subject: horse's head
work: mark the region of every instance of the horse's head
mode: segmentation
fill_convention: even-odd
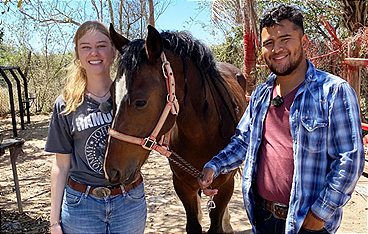
[[[145,140],[144,139],[153,135],[158,139],[172,127],[175,121],[175,116],[167,112],[168,117],[163,122],[163,127],[156,127],[159,122],[160,117],[167,104],[168,98],[172,101],[176,96],[169,98],[168,91],[164,74],[165,70],[163,64],[165,57],[163,54],[163,44],[161,36],[159,32],[151,26],[148,26],[148,34],[146,40],[139,39],[139,40],[130,41],[116,32],[112,26],[110,26],[110,35],[114,45],[120,53],[116,78],[112,90],[114,101],[114,120],[112,124],[110,135],[107,146],[105,158],[105,175],[111,182],[127,184],[131,183],[139,172],[141,167],[149,155],[153,139]],[[174,114],[173,108],[169,110]]]

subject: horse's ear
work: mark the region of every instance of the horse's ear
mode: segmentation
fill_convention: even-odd
[[[122,48],[127,45],[130,41],[126,38],[120,34],[116,32],[112,24],[110,22],[110,25],[109,30],[111,39],[115,48],[116,48],[121,54],[123,50]]]
[[[163,44],[162,39],[160,34],[153,26],[149,25],[148,24],[147,30],[148,28],[148,33],[145,44],[146,51],[148,59],[151,63],[155,63],[160,56],[163,50]]]

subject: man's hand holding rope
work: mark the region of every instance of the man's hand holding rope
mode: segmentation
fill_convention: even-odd
[[[204,168],[202,172],[202,177],[198,179],[198,182],[203,192],[206,196],[211,196],[211,197],[217,194],[218,190],[216,189],[212,189],[210,186],[213,181],[215,172],[212,169],[208,168]]]

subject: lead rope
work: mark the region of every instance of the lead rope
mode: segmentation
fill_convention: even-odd
[[[203,176],[203,175],[200,171],[190,164],[184,159],[177,154],[175,152],[171,151],[172,153],[170,157],[167,157],[169,160],[189,174],[196,178],[202,178]]]
[[[202,178],[203,174],[198,170],[173,151],[169,150],[167,146],[164,146],[156,143],[156,138],[158,134],[162,128],[167,117],[170,112],[174,115],[178,115],[179,109],[179,104],[175,94],[175,80],[174,75],[169,62],[167,60],[163,51],[161,54],[162,66],[162,70],[166,81],[167,91],[168,92],[166,105],[162,113],[156,126],[152,132],[149,137],[143,138],[128,135],[117,131],[113,129],[109,129],[109,135],[117,139],[134,144],[141,145],[144,149],[149,150],[153,150],[157,152],[161,155],[165,156],[172,162],[180,168],[189,174],[197,178]],[[208,211],[216,207],[213,201],[213,196],[211,196],[208,204]]]
[[[186,172],[196,178],[200,178],[199,179],[203,177],[203,175],[200,171],[190,164],[185,160],[177,154],[175,152],[171,151],[172,153],[170,157],[167,157],[169,161],[173,162],[173,163]],[[215,197],[213,196],[209,196],[209,199],[207,203],[207,211],[210,212],[217,207],[213,199]]]

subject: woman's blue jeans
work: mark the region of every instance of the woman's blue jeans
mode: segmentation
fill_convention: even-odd
[[[116,234],[120,233],[129,234],[135,234],[144,233],[147,214],[147,208],[144,190],[144,183],[142,183],[137,187],[129,191],[129,192],[114,196],[110,196],[103,198],[98,198],[90,194],[83,193],[72,189],[68,186],[66,186],[64,193],[61,215],[62,228],[64,233],[76,234],[79,233],[97,233],[102,234],[107,233]]]

